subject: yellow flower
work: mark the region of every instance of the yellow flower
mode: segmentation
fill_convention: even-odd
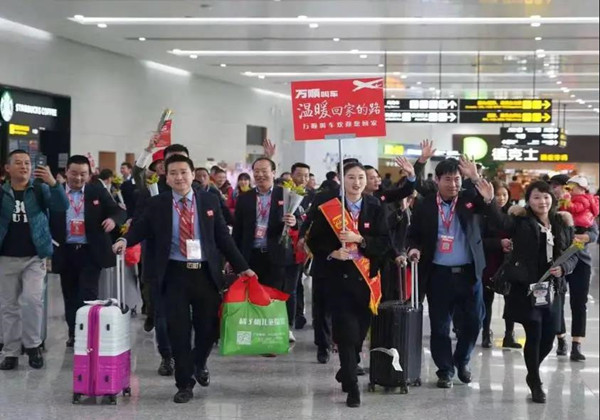
[[[304,187],[302,186],[298,186],[291,180],[283,182],[283,188],[289,189],[291,191],[297,194],[298,195],[302,196],[306,195],[306,191]]]
[[[155,173],[146,180],[147,184],[150,185],[158,183],[159,179],[159,176]]]

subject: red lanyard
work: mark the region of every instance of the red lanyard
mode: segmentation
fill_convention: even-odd
[[[458,197],[455,197],[452,202],[448,219],[447,220],[442,207],[442,200],[439,192],[436,197],[437,204],[440,216],[443,224],[446,228],[447,232],[449,232],[453,218],[454,218]]]
[[[268,202],[267,202],[266,206],[263,207],[263,203],[260,197],[257,192],[257,208],[258,212],[259,220],[264,221],[266,218],[271,206],[271,197],[270,197]]]
[[[187,208],[191,214],[191,228],[193,233],[194,231],[195,210],[195,195],[193,195],[191,202],[191,209]],[[173,203],[174,207],[177,212],[180,219],[181,221],[182,214],[180,209],[177,203],[173,197]],[[181,204],[185,206],[187,207],[187,204]]]
[[[68,199],[71,207],[75,213],[76,217],[79,217],[83,208],[84,203],[84,199],[83,192],[81,192],[81,198],[78,204],[79,205],[75,205],[74,201],[71,195],[72,191],[69,191],[68,195]]]

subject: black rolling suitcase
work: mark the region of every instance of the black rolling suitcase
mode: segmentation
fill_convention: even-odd
[[[411,291],[410,300],[407,300],[406,286],[401,277],[406,279],[407,269],[403,269],[400,275],[400,300],[384,302],[379,307],[378,315],[373,318],[371,329],[370,375],[369,391],[373,392],[377,385],[384,387],[386,391],[392,391],[399,388],[401,393],[408,393],[409,386],[421,386],[421,380],[423,310],[418,297],[418,263],[411,262]]]

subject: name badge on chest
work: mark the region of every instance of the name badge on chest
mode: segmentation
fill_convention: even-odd
[[[453,250],[454,237],[453,236],[445,235],[441,235],[438,241],[438,251],[441,253],[451,253]]]
[[[255,238],[258,239],[263,239],[266,237],[267,227],[268,226],[257,225],[256,227],[255,234]]]
[[[69,231],[71,236],[81,236],[85,235],[85,225],[84,220],[71,220],[69,226]]]
[[[193,240],[189,239],[186,241],[187,259],[197,261],[202,259],[200,240],[196,239]]]

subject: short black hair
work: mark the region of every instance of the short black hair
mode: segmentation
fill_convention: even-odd
[[[114,177],[114,174],[112,170],[110,169],[102,169],[99,174],[98,177],[100,179],[104,181]]]
[[[459,160],[452,158],[446,158],[438,163],[435,169],[435,174],[437,178],[441,178],[443,175],[450,174],[454,174],[459,171]]]
[[[124,162],[121,164],[121,168],[123,166],[127,167],[130,170],[132,170],[133,167],[132,166],[129,162]]]
[[[226,173],[224,174],[228,173],[223,169],[219,167],[216,170],[215,168],[214,175],[221,173]]]
[[[296,169],[300,168],[307,169],[310,173],[310,166],[304,163],[300,162],[297,162],[293,164],[291,168],[291,173],[294,173]]]
[[[200,171],[204,171],[208,174],[210,174],[209,170],[207,168],[203,167],[199,167],[195,169],[195,171],[196,173]]]
[[[365,165],[362,167],[366,170],[364,171],[373,170],[379,175],[380,175],[379,170],[374,167],[370,165]]]
[[[189,152],[188,148],[180,144],[173,144],[169,146],[167,146],[164,150],[164,155],[165,159],[168,155],[177,154],[185,154],[186,157],[189,157]]]
[[[8,155],[7,159],[7,163],[10,163],[11,157],[17,154],[24,154],[28,156],[30,156],[30,154],[26,151],[22,149],[18,149],[11,151]]]
[[[351,162],[344,165],[344,174],[348,173],[346,172],[348,171],[355,168],[359,168],[360,169],[366,173],[366,168],[360,162],[356,161],[357,162]]]
[[[313,173],[309,173],[309,177],[315,177],[315,174]]]
[[[386,179],[387,179],[391,178],[392,174],[390,173],[385,173],[385,175],[384,175]]]
[[[345,160],[344,158],[342,162],[343,166],[344,166],[350,163],[359,163],[359,160],[355,158],[346,158]],[[341,170],[339,162],[338,161],[337,168],[337,173],[341,172]]]
[[[168,166],[171,164],[180,162],[184,162],[188,164],[190,168],[191,172],[194,172],[194,165],[192,160],[188,157],[183,155],[177,154],[170,156],[165,162],[165,171],[168,172]]]
[[[246,180],[251,181],[251,178],[249,174],[244,172],[239,174],[237,179],[238,181],[242,180]]]
[[[554,193],[551,185],[545,181],[541,180],[537,180],[529,184],[525,192],[525,201],[528,202],[534,189],[542,193],[549,193],[552,197],[552,205],[549,213],[553,213],[556,212],[557,204],[557,199]]]
[[[335,179],[338,175],[337,172],[333,171],[330,171],[326,173],[326,180],[331,181]]]
[[[517,181],[518,179],[518,178],[515,174],[512,178],[512,181]]]
[[[291,175],[291,173],[286,171],[286,172],[281,173],[280,178],[282,178],[286,175],[292,176]]]
[[[82,155],[71,155],[67,161],[67,162],[66,168],[68,169],[69,168],[71,164],[86,165],[87,165],[90,172],[91,172],[91,165],[89,160],[86,156]]]
[[[268,161],[270,164],[272,171],[274,171],[276,170],[276,166],[275,162],[271,159],[267,157],[258,157],[252,164],[252,169],[254,169],[256,163],[260,162],[261,161]]]

